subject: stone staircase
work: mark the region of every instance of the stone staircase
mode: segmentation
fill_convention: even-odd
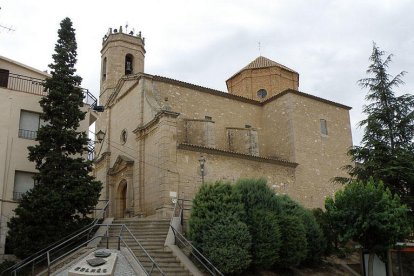
[[[190,273],[174,255],[174,254],[164,247],[165,240],[169,229],[170,220],[162,219],[149,219],[144,218],[140,219],[115,219],[112,224],[125,224],[131,232],[149,254],[157,263],[165,275],[190,276]],[[123,239],[132,250],[138,259],[148,271],[151,269],[152,263],[130,234],[124,229],[122,236]],[[109,230],[109,235],[112,236],[118,236],[122,226],[111,226]],[[110,237],[108,241],[109,248],[117,249],[118,245],[118,238],[114,237]],[[107,242],[105,238],[103,238],[98,247],[106,248]],[[152,275],[161,275],[155,268],[151,274]],[[121,241],[121,247],[124,246]]]

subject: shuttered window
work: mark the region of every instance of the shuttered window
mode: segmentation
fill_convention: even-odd
[[[19,131],[18,136],[21,138],[30,139],[34,140],[37,136],[37,132],[39,128],[39,126],[44,124],[44,121],[40,119],[40,114],[38,113],[22,110],[21,110],[19,126]]]
[[[35,176],[35,173],[20,171],[15,171],[14,186],[13,199],[16,200],[20,200],[22,195],[23,194],[34,187],[34,181],[33,177]]]

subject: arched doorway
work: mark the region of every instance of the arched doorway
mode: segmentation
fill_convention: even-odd
[[[125,211],[127,207],[127,182],[124,180],[122,180],[118,186],[117,192],[116,203],[117,208],[116,217],[119,218],[123,218],[125,215]]]

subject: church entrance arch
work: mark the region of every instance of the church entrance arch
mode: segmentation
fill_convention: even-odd
[[[123,180],[119,183],[118,188],[116,194],[116,218],[122,218],[125,216],[125,212],[127,208],[127,187],[128,185],[126,180]]]

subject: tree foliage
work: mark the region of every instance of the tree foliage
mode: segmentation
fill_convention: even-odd
[[[278,196],[279,200],[279,204],[281,207],[282,213],[289,216],[293,216],[299,218],[304,226],[307,244],[306,256],[303,262],[312,263],[318,262],[324,254],[326,247],[326,239],[324,234],[321,228],[316,219],[311,211],[306,209],[286,195]]]
[[[306,259],[307,253],[307,249],[306,230],[300,217],[286,214],[280,217],[280,224],[281,226],[280,231],[282,238],[281,246],[280,250],[279,259],[276,265],[280,267],[285,267],[296,266]]]
[[[277,262],[279,257],[279,250],[281,242],[279,227],[278,211],[277,213],[278,207],[275,193],[269,189],[265,179],[242,179],[236,182],[235,189],[240,195],[244,207],[245,213],[244,222],[248,225],[249,231],[253,241],[251,250],[252,254],[252,262],[256,267],[265,268],[269,268]]]
[[[370,77],[359,80],[360,87],[369,89],[365,99],[369,102],[362,110],[368,116],[358,124],[365,129],[361,145],[351,148],[348,153],[357,166],[347,166],[350,176],[363,181],[368,181],[371,176],[376,180],[382,180],[391,191],[398,194],[407,203],[411,202],[412,209],[414,209],[414,203],[413,199],[414,193],[414,96],[407,94],[400,96],[395,95],[394,89],[403,84],[402,78],[406,72],[402,72],[393,77],[387,71],[393,55],[389,55],[384,59],[385,52],[381,51],[374,43],[370,61],[372,62],[367,71]],[[341,181],[349,183],[349,179],[336,178]]]
[[[377,254],[381,255],[398,241],[403,240],[410,231],[410,225],[408,217],[408,209],[406,205],[402,205],[398,196],[391,193],[389,189],[384,187],[383,183],[370,179],[367,183],[359,181],[355,181],[347,185],[343,191],[338,191],[335,195],[335,199],[327,198],[325,204],[326,209],[331,222],[335,225],[335,229],[339,229],[339,237],[340,241],[345,242],[351,240],[356,241],[372,254]]]
[[[250,265],[251,259],[250,249],[251,245],[251,237],[246,224],[241,220],[244,215],[244,210],[239,193],[235,192],[230,183],[217,182],[214,184],[206,184],[202,186],[193,201],[193,205],[189,222],[190,230],[190,237],[196,247],[212,261],[215,266],[225,274],[238,273],[244,270]]]
[[[81,121],[85,119],[85,113],[80,109],[83,105],[83,92],[80,87],[81,79],[76,73],[75,65],[77,60],[77,45],[75,37],[75,31],[69,18],[65,18],[61,23],[58,33],[58,39],[53,56],[53,63],[49,65],[51,69],[51,77],[45,80],[44,89],[49,93],[39,101],[43,111],[40,117],[47,123],[39,128],[36,139],[39,143],[35,146],[29,147],[29,160],[35,162],[36,168],[39,172],[35,177],[35,187],[25,194],[15,212],[16,216],[9,221],[9,239],[17,256],[24,257],[63,237],[83,225],[89,220],[86,216],[97,203],[102,185],[91,176],[92,164],[84,158],[88,150],[87,146],[88,138],[86,133],[78,131]]]

